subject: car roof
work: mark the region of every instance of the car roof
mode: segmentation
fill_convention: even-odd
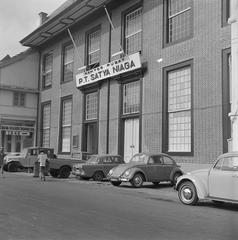
[[[94,154],[90,156],[101,157],[108,157],[112,156],[117,157],[123,157],[117,154]]]
[[[172,158],[170,155],[164,153],[160,153],[148,152],[142,152],[134,155],[141,155],[154,156],[158,155],[162,156],[166,156]]]
[[[223,154],[218,157],[220,160],[220,158],[229,157],[234,157],[234,156],[238,157],[238,151],[233,151],[235,152],[231,152],[225,153]]]

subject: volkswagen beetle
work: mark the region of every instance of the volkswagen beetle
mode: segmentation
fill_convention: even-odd
[[[132,186],[137,188],[142,186],[144,182],[151,182],[157,186],[161,181],[171,181],[174,185],[176,182],[178,177],[182,175],[182,171],[172,157],[166,154],[161,153],[157,154],[144,153],[140,153],[135,155],[131,158],[130,163],[122,164],[110,170],[107,177],[114,186],[119,186],[123,182],[131,182]]]
[[[238,203],[238,152],[230,152],[232,153],[227,153],[220,156],[218,158],[210,169],[197,170],[186,174],[178,178],[177,183],[175,188],[178,192],[178,195],[181,202],[186,205],[195,205],[199,200],[204,199],[208,199],[212,200],[216,204],[221,204],[227,202]]]

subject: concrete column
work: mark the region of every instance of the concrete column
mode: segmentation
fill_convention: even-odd
[[[231,25],[231,66],[232,70],[231,75],[231,90],[232,88],[231,95],[231,111],[230,115],[231,123],[232,145],[231,147],[232,151],[238,151],[238,1],[236,0],[231,0],[231,15],[229,21]]]

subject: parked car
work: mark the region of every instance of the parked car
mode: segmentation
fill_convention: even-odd
[[[108,154],[104,155],[93,155],[83,164],[75,164],[73,167],[72,175],[73,174],[82,178],[83,179],[88,180],[91,178],[96,181],[102,181],[107,175],[110,170],[114,167],[124,163],[123,158],[119,155],[113,155]]]
[[[183,204],[190,205],[195,205],[199,200],[204,199],[208,199],[212,200],[216,204],[221,204],[225,202],[229,202],[238,203],[238,152],[231,152],[219,156],[217,160],[210,169],[197,170],[179,177],[175,188],[178,192],[179,199]]]
[[[172,185],[176,183],[178,177],[182,175],[183,173],[178,164],[174,161],[172,157],[166,154],[161,153],[157,154],[144,153],[140,153],[133,156],[129,162],[130,163],[123,164],[117,167],[110,170],[108,176],[107,176],[111,183],[115,186],[119,186],[123,182],[131,182],[132,186],[137,188],[142,186],[144,182],[151,182],[157,186],[161,181],[171,181]]]

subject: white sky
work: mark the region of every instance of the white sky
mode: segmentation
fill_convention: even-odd
[[[38,13],[43,12],[50,14],[62,4],[67,0],[0,0],[0,60],[8,54],[11,56],[13,56],[23,51],[28,48],[22,46],[19,42],[21,40],[39,26],[39,17]]]

